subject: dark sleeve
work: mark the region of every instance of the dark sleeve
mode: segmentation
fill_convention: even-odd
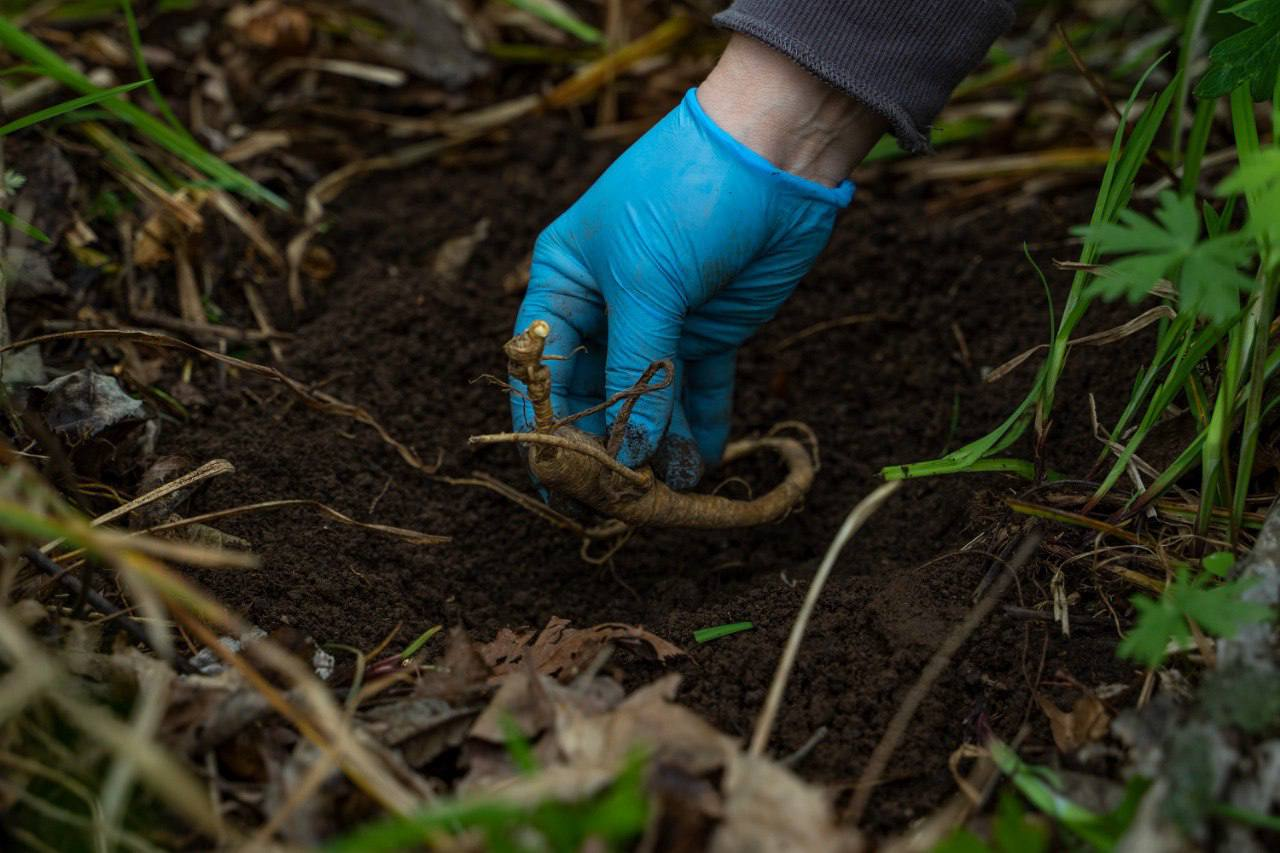
[[[814,74],[856,98],[886,118],[903,147],[914,152],[928,150],[928,129],[956,85],[982,60],[993,41],[1007,29],[1013,19],[1015,0],[735,0],[729,8],[715,17],[717,25],[754,37],[787,55]]]

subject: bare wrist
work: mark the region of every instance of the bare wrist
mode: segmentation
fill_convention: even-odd
[[[698,89],[698,102],[710,118],[737,140],[788,172],[832,187],[841,183],[886,130],[887,122],[860,102],[817,78],[788,57],[761,42],[741,34],[734,34],[714,69]]]

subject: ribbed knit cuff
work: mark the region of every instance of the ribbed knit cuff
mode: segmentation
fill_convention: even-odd
[[[782,52],[819,77],[861,101],[888,120],[903,148],[915,152],[929,150],[929,127],[957,84],[980,62],[994,40],[1008,28],[1014,16],[1014,0],[735,0],[730,8],[713,18],[716,24],[753,37]]]

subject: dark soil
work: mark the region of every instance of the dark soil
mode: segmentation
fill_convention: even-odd
[[[926,217],[924,197],[885,182],[862,189],[818,265],[775,322],[742,352],[734,434],[744,435],[789,418],[809,423],[822,443],[822,469],[804,511],[766,529],[728,533],[644,531],[604,569],[582,563],[576,541],[490,492],[436,483],[408,467],[366,427],[304,409],[270,386],[232,382],[200,420],[167,432],[165,450],[235,462],[237,474],[217,480],[199,500],[202,510],[276,498],[318,498],[358,518],[452,535],[449,546],[414,547],[295,510],[228,520],[222,529],[249,540],[265,562],[260,572],[199,575],[203,584],[266,629],[288,622],[321,640],[371,647],[399,625],[398,645],[436,623],[462,624],[479,640],[505,626],[540,625],[556,614],[583,626],[611,621],[636,622],[688,648],[682,699],[729,732],[748,737],[815,563],[850,506],[874,486],[881,465],[933,457],[999,423],[1028,389],[1035,361],[995,385],[982,385],[978,372],[1046,339],[1049,322],[1042,284],[1022,253],[1027,240],[1060,302],[1070,279],[1050,262],[1073,255],[1067,228],[1088,219],[1090,193],[1040,198],[1014,214],[995,206],[957,219]],[[448,475],[480,469],[523,489],[528,483],[510,448],[468,449],[467,436],[507,428],[504,393],[478,377],[505,372],[501,350],[519,302],[499,285],[548,222],[583,190],[614,153],[580,142],[573,128],[549,120],[479,162],[429,166],[356,186],[336,209],[337,225],[322,239],[340,261],[336,278],[309,293],[313,308],[288,351],[287,372],[372,410],[394,434],[430,459],[442,447]],[[984,556],[946,556],[995,523],[1012,524],[999,500],[1027,487],[1014,479],[970,476],[914,483],[893,499],[847,549],[811,624],[772,743],[777,755],[788,755],[824,726],[828,733],[799,769],[808,778],[837,785],[853,783],[908,687],[950,627],[962,619],[989,564]],[[1135,682],[1137,675],[1113,660],[1115,633],[1105,624],[1077,625],[1071,637],[999,611],[963,648],[924,704],[871,804],[871,827],[900,828],[953,792],[946,758],[984,723],[1006,738],[1031,721],[1027,755],[1049,742],[1047,726],[1031,699],[1031,685],[1062,670],[1084,683]],[[1136,338],[1107,350],[1081,350],[1071,360],[1048,453],[1052,466],[1082,476],[1099,448],[1089,431],[1086,389],[1113,394],[1098,401],[1104,419],[1113,415],[1147,339]],[[430,267],[441,242],[469,231],[484,216],[492,232],[457,284],[434,281]],[[775,354],[778,342],[818,321],[876,311],[890,321],[831,329]],[[692,630],[737,620],[754,621],[756,630],[698,647]],[[1033,608],[1048,600],[1048,576],[1032,568],[1021,583],[1021,604]],[[649,663],[615,658],[633,684],[654,674]],[[1087,332],[1133,313],[1122,305],[1099,312]],[[1086,567],[1067,584],[1093,601]]]

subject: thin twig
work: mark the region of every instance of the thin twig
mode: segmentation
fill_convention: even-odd
[[[808,623],[824,585],[841,551],[853,535],[904,482],[899,480],[886,483],[880,486],[856,505],[845,520],[830,545],[809,588],[790,634],[770,687],[765,704],[754,730],[749,752],[752,756],[760,756],[767,744],[796,657]]]
[[[176,529],[198,523],[204,523],[246,513],[272,509],[303,506],[315,509],[339,523],[385,534],[418,545],[442,544],[452,542],[452,537],[425,533],[414,530],[368,522],[360,522],[321,502],[309,499],[280,499],[244,505],[208,512],[200,515],[177,519],[156,525],[140,533],[152,534]]]
[[[980,602],[974,606],[961,624],[952,629],[927,664],[888,724],[884,734],[875,748],[854,789],[854,797],[845,816],[851,823],[856,824],[860,821],[873,791],[898,745],[904,736],[912,718],[934,683],[950,664],[952,657],[995,606],[1014,581],[1018,573],[1038,548],[1042,537],[1039,532],[1033,530],[1023,541],[1014,555],[1008,568]]]

